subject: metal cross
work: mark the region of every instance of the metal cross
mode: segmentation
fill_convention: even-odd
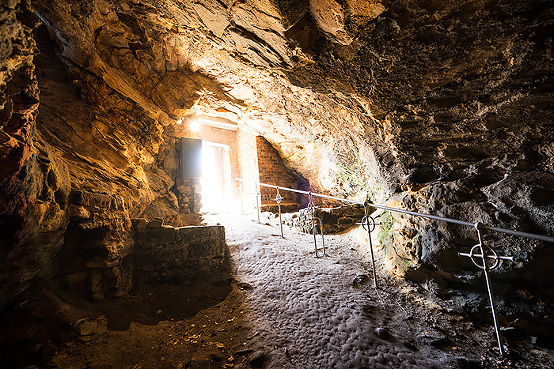
[[[469,257],[474,264],[480,269],[484,271],[485,278],[490,301],[494,324],[500,355],[504,357],[504,350],[496,315],[494,295],[493,293],[489,275],[489,271],[493,270],[499,266],[500,260],[506,260],[513,261],[513,257],[503,256],[499,256],[493,248],[483,245],[482,234],[482,230],[485,229],[483,223],[477,222],[474,226],[476,229],[478,234],[479,244],[473,246],[469,253],[458,252],[459,256]],[[487,263],[487,261],[492,261],[492,263]]]
[[[276,196],[274,200],[278,205],[279,217],[279,221],[280,227],[281,237],[284,238],[283,231],[282,221],[281,216],[281,203],[284,198],[280,195],[279,188],[280,187],[276,187],[276,192],[277,190]]]
[[[368,215],[366,204],[364,204],[364,212],[365,214],[361,222],[363,228],[367,231],[371,257],[373,273],[374,283],[374,287],[378,289],[377,279],[376,268],[372,243],[371,232],[375,230],[376,225],[375,220],[372,216]]]

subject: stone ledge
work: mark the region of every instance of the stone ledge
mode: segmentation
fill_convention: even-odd
[[[191,226],[175,228],[167,226],[163,226],[156,228],[135,228],[135,247],[134,251],[135,265],[135,280],[140,283],[178,282],[187,280],[199,274],[212,271],[222,265],[227,254],[227,246],[225,240],[225,231],[223,226],[218,225],[214,226]]]

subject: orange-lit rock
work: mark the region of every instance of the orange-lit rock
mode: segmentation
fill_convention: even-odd
[[[395,205],[401,208],[529,232],[552,235],[554,231],[554,160],[551,21],[554,11],[549,1],[497,1],[321,0],[175,1],[171,0],[89,1],[5,0],[0,31],[0,310],[19,294],[58,274],[75,290],[81,287],[96,298],[125,295],[131,288],[132,268],[129,260],[134,244],[131,219],[160,218],[175,225],[199,222],[200,189],[196,180],[179,178],[178,138],[195,135],[186,124],[191,116],[212,116],[238,132],[233,142],[248,143],[241,133],[263,136],[278,151],[289,171],[308,180],[313,191]],[[476,244],[475,230],[396,215],[388,220],[387,263],[396,273],[422,281],[432,278],[454,281],[467,265],[456,262],[456,251]],[[501,270],[503,279],[551,292],[550,280],[543,278],[554,257],[545,244],[512,237],[487,235],[498,249],[523,260]],[[246,172],[235,151],[233,165]]]

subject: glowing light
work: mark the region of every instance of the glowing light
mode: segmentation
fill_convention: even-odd
[[[202,196],[202,211],[209,212],[221,212],[227,210],[227,198],[230,196],[229,191],[231,187],[230,180],[230,165],[229,148],[224,145],[203,141],[202,150],[202,176],[201,180]]]
[[[200,128],[200,125],[197,119],[190,120],[189,127],[192,132],[199,132]]]
[[[177,120],[176,123],[177,124],[179,125],[182,124],[183,119],[181,118]]]

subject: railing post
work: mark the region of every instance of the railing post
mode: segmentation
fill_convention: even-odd
[[[311,190],[308,194],[308,196],[309,200],[307,208],[308,209],[308,213],[310,216],[310,224],[312,228],[312,233],[314,238],[315,256],[316,257],[318,257],[318,253],[316,236],[316,232],[314,224],[314,221],[315,207],[312,200],[312,195]]]
[[[321,218],[317,218],[319,219],[320,226],[320,230],[322,238],[322,244],[323,252],[323,256],[326,256],[326,248],[324,239],[323,228],[323,223]]]
[[[497,267],[501,260],[508,260],[513,261],[513,257],[499,256],[495,250],[490,247],[483,245],[482,231],[486,227],[478,221],[474,226],[477,231],[479,243],[471,248],[470,253],[458,253],[459,256],[464,256],[469,257],[474,264],[480,269],[483,270],[486,282],[487,290],[489,297],[494,326],[497,339],[499,352],[501,356],[504,356],[504,349],[497,319],[495,300],[490,279],[489,272]],[[493,259],[494,261],[491,267],[487,263],[487,259]],[[473,258],[480,258],[481,264],[477,261]],[[476,249],[481,254],[475,254]],[[486,254],[485,249],[491,253]]]
[[[495,306],[495,301],[488,271],[490,270],[486,262],[486,257],[483,246],[482,233],[481,234],[482,225],[479,221],[475,225],[478,234],[479,244],[479,250],[481,254],[482,263],[488,292],[490,301],[492,314],[493,318],[494,326],[497,338],[499,351],[501,356],[504,356],[502,341],[498,324]]]
[[[261,202],[261,197],[260,184],[256,185],[255,195],[256,197],[256,201],[257,215],[258,223],[261,224],[260,212]]]
[[[276,198],[273,200],[277,202],[278,206],[279,218],[279,222],[280,226],[281,237],[284,238],[283,231],[282,221],[281,204],[283,198],[280,194],[278,185],[276,188],[277,193],[276,194]]]
[[[364,212],[365,214],[362,220],[362,226],[367,232],[370,249],[370,253],[371,257],[373,274],[374,286],[377,290],[378,287],[376,269],[376,267],[372,242],[371,232],[375,229],[376,224],[374,218],[368,214],[367,206],[364,202]],[[371,224],[369,223],[371,218]]]
[[[238,180],[239,184],[240,199],[241,209],[241,213],[245,214],[244,213],[244,208],[243,191],[243,184],[241,180]]]

